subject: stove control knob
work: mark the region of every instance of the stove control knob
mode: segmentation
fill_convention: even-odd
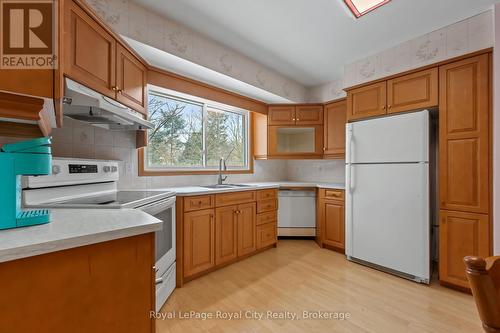
[[[111,172],[117,172],[118,171],[118,167],[116,166],[111,166]]]
[[[110,166],[104,166],[103,169],[104,172],[107,173],[111,171],[111,170]]]
[[[59,174],[61,171],[61,169],[59,165],[53,165],[52,168],[52,174],[55,175]]]

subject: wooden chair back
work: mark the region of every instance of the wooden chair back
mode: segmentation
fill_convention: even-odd
[[[469,281],[474,298],[485,332],[492,333],[500,333],[500,256],[483,259],[483,258],[469,256],[464,258],[466,266],[466,274]]]

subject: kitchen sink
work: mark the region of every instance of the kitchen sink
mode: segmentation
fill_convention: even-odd
[[[212,189],[221,189],[238,188],[251,187],[251,185],[237,184],[213,184],[215,185],[200,186],[202,187]]]

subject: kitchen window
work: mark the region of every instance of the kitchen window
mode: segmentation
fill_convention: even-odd
[[[148,144],[142,156],[144,164],[144,171],[157,172],[163,174],[168,172],[177,173],[213,173],[218,170],[220,157],[225,159],[229,173],[250,172],[249,153],[249,112],[238,108],[184,94],[162,89],[162,91],[153,90],[149,91],[148,102],[149,119],[155,127],[147,132]]]

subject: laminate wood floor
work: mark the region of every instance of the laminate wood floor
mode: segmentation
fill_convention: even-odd
[[[185,284],[183,288],[176,289],[161,311],[164,316],[175,314],[175,319],[157,319],[157,333],[178,332],[355,332],[381,332],[385,333],[400,332],[466,333],[482,332],[481,325],[472,296],[442,287],[435,281],[429,286],[421,285],[347,261],[343,255],[318,247],[312,240],[279,240],[279,246]],[[333,319],[303,319],[303,311],[323,311]],[[299,320],[281,319],[272,319],[273,315],[285,315],[285,311],[296,315]],[[187,319],[180,316],[213,316],[213,319]],[[215,318],[232,315],[241,315],[243,319]],[[245,319],[246,315],[258,316],[263,315],[262,319]],[[343,313],[350,316],[344,320],[336,319]]]

